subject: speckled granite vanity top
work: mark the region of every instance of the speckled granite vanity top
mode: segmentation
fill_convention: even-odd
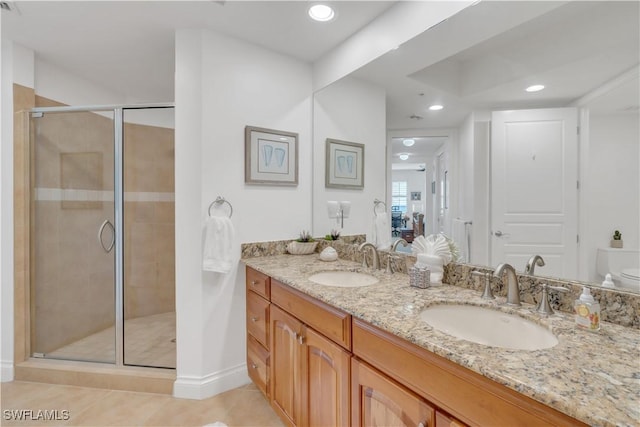
[[[577,329],[570,314],[559,313],[548,318],[542,318],[533,312],[534,306],[525,304],[517,309],[503,307],[499,309],[519,314],[551,329],[560,341],[554,348],[532,351],[512,350],[486,346],[458,339],[435,330],[419,319],[419,313],[432,304],[453,303],[498,306],[505,298],[489,301],[481,299],[478,292],[447,284],[422,290],[410,287],[407,275],[399,273],[388,275],[381,271],[365,270],[379,278],[380,282],[371,286],[356,288],[331,287],[315,284],[306,278],[313,273],[330,270],[361,270],[359,264],[351,261],[321,262],[317,254],[300,256],[282,255],[243,259],[245,264],[305,293],[424,348],[588,424],[596,426],[640,426],[640,330],[603,322],[601,331],[594,333]]]

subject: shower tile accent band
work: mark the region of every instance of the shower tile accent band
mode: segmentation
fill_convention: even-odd
[[[88,190],[72,189],[50,188],[35,188],[35,201],[93,201],[114,202],[114,196],[113,191],[105,190]],[[163,192],[124,192],[124,202],[175,202],[175,193]]]

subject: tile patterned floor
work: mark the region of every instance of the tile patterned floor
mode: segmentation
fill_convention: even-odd
[[[175,312],[170,312],[125,320],[125,364],[133,365],[172,368],[176,367]],[[53,351],[47,354],[47,357],[65,359],[91,361],[100,361],[113,363],[115,359],[114,340],[114,328],[111,327]]]
[[[14,381],[9,383],[2,383],[0,398],[2,413],[0,424],[6,426],[202,426],[221,421],[229,426],[282,427],[283,425],[275,414],[262,394],[251,384],[223,393],[205,400],[177,399],[167,395],[108,390],[71,386]],[[58,420],[50,421],[39,419],[45,410],[50,414],[57,415]],[[27,415],[30,419],[19,421],[13,418],[19,414]]]

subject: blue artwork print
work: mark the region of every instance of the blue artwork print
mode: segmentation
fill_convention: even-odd
[[[334,174],[336,178],[340,178],[353,179],[357,178],[357,153],[352,151],[348,151],[337,149],[335,151],[335,167]]]
[[[258,172],[264,173],[285,174],[289,174],[289,165],[288,161],[289,143],[280,141],[269,140],[260,138],[258,141],[258,151],[259,155],[258,168]]]

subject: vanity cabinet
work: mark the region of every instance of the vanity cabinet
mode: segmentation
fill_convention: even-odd
[[[389,426],[408,427],[434,427],[435,409],[425,400],[364,363],[352,358],[352,427],[385,427]]]
[[[353,319],[353,355],[358,357],[442,410],[437,418],[437,426],[457,426],[462,424],[486,426],[587,426],[579,421],[446,359],[387,332],[381,330],[361,320]],[[445,412],[456,417],[459,421],[447,416]]]
[[[265,396],[269,397],[270,364],[269,339],[269,326],[270,304],[269,300],[270,294],[270,277],[253,269],[247,267],[246,272],[246,317],[247,339],[247,366],[249,376]]]
[[[321,302],[314,303],[286,286],[273,281],[270,325],[271,347],[271,400],[272,406],[281,419],[291,426],[325,425],[330,426],[348,426],[350,419],[349,390],[350,366],[350,353],[340,345],[321,334],[277,305],[277,301],[291,311],[311,314],[309,318],[322,324],[324,319],[324,328],[333,331],[333,335],[344,335],[335,330],[337,312],[333,308],[323,314]],[[340,313],[337,318],[343,318],[345,313]],[[306,306],[311,303],[314,307]]]
[[[247,361],[250,378],[265,394],[279,417],[289,426],[422,426],[427,427],[502,426],[587,426],[577,420],[397,336],[380,329],[274,279],[247,267]]]

